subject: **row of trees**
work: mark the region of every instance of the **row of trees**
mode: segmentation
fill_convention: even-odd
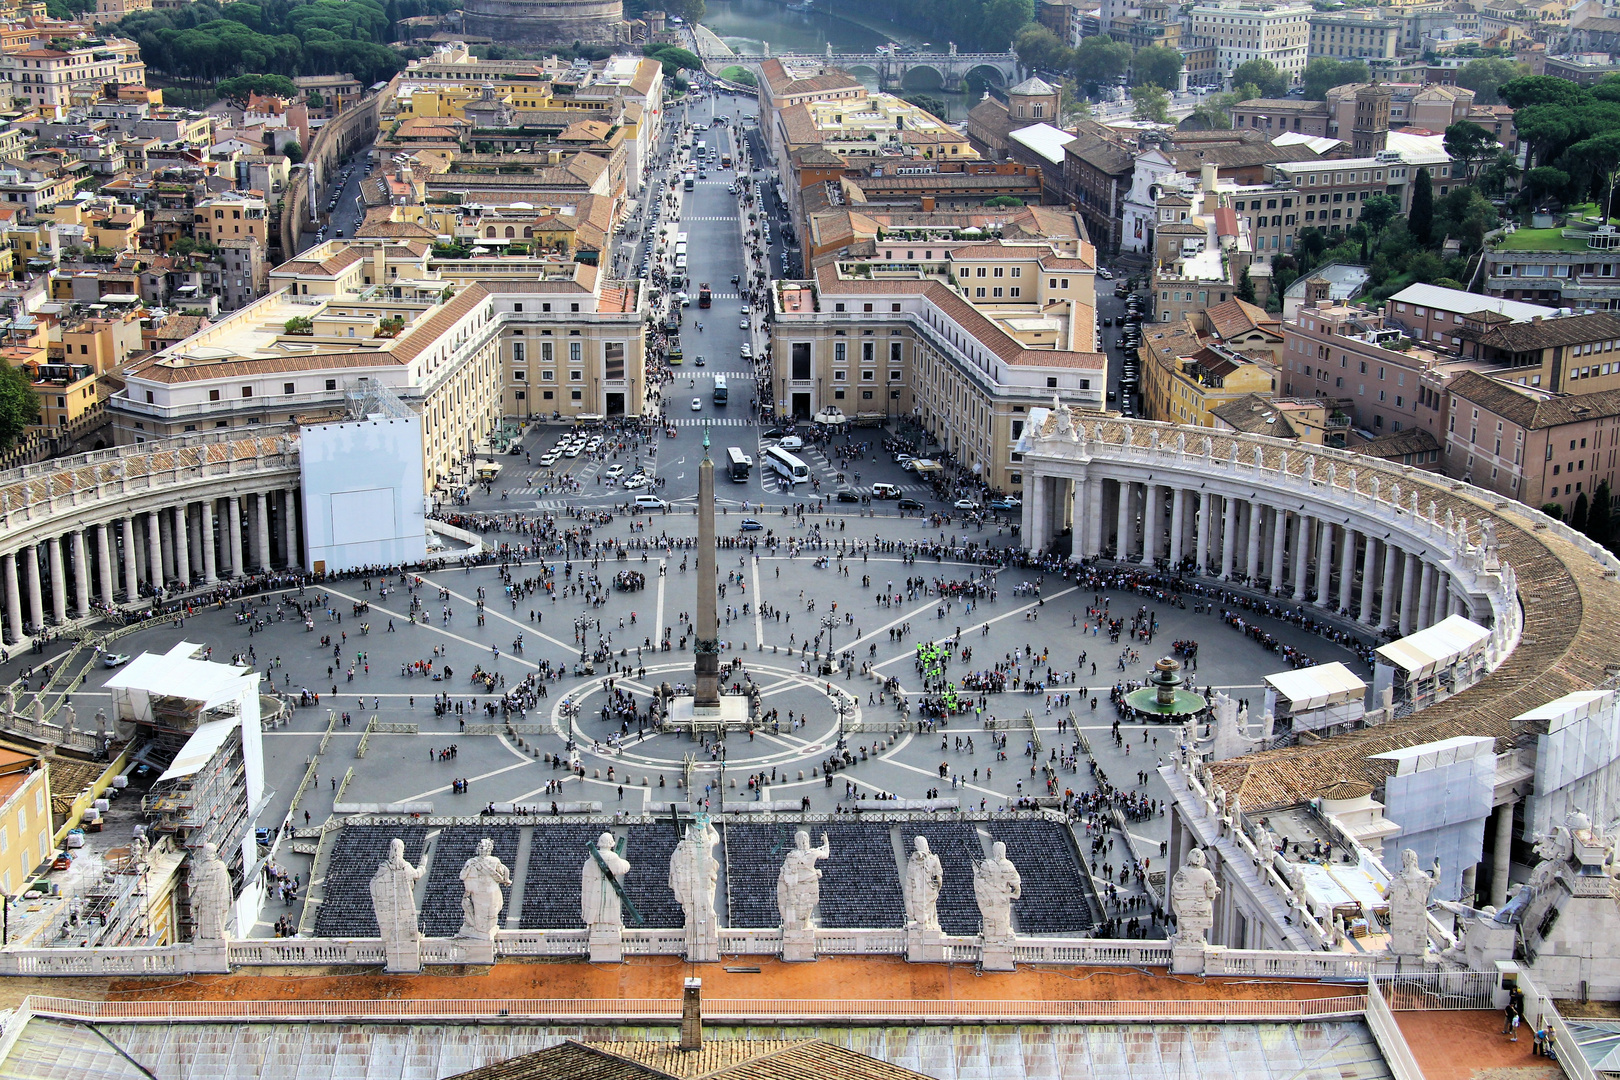
[[[1528,169],[1523,176],[1525,195],[1534,202],[1556,197],[1566,203],[1577,203],[1594,196],[1605,200],[1605,213],[1620,170],[1620,76],[1611,76],[1588,88],[1550,76],[1529,76],[1508,81],[1499,88],[1502,99],[1515,108],[1515,126],[1521,140],[1526,144]]]
[[[1063,73],[1091,92],[1102,86],[1113,85],[1129,73],[1131,85],[1153,84],[1167,90],[1175,89],[1184,57],[1174,49],[1157,46],[1133,50],[1131,46],[1106,36],[1094,36],[1083,39],[1078,47],[1071,49],[1046,27],[1031,23],[1019,31],[1013,45],[1021,64],[1028,69]]]

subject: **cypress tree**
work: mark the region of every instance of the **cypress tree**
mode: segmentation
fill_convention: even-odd
[[[1427,245],[1431,242],[1433,222],[1433,194],[1430,174],[1426,168],[1419,168],[1414,178],[1414,186],[1411,208],[1408,217],[1409,230],[1420,243]]]

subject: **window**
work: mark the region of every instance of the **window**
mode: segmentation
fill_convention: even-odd
[[[209,401],[214,402],[221,400],[221,391],[217,389],[209,389]],[[149,391],[146,398],[150,402],[153,398]]]
[[[325,389],[328,391],[334,391],[336,388],[336,379],[325,380]]]
[[[253,395],[253,388],[250,386],[245,386],[241,388],[242,392],[241,396],[244,398],[251,398]]]
[[[581,370],[575,369],[570,371],[570,381],[577,382],[583,381],[583,374]]]
[[[291,394],[295,393],[295,384],[291,382],[284,383],[284,394]]]

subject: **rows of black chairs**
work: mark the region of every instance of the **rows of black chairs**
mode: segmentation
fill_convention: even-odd
[[[315,936],[330,938],[353,937],[376,937],[379,932],[369,888],[371,879],[387,856],[390,841],[396,837],[404,840],[405,858],[414,865],[420,862],[427,829],[421,826],[373,826],[369,827],[346,827],[338,833],[328,862],[324,886],[324,899],[316,911]]]
[[[626,843],[625,856],[631,867],[625,883],[626,892],[641,917],[643,927],[654,929],[681,928],[684,924],[684,913],[669,884],[671,857],[680,838],[668,823],[630,826],[625,832]],[[717,888],[717,906],[723,912],[723,901]],[[717,844],[713,855],[723,863],[723,858]],[[626,925],[631,925],[630,914],[624,912]]]
[[[478,841],[488,837],[494,844],[493,854],[511,870],[516,862],[520,833],[519,826],[481,825],[473,826],[445,826],[437,839],[420,915],[420,926],[423,934],[432,937],[450,937],[455,935],[465,920],[462,902],[464,894],[460,874],[465,862],[476,854]],[[500,925],[504,926],[510,900],[511,887],[503,887],[503,904]]]
[[[1093,925],[1081,868],[1071,833],[1051,821],[991,821],[989,827],[992,838],[1006,844],[1007,856],[1021,872],[1022,896],[1014,905],[1015,929],[1024,934],[1070,934],[1088,932]]]
[[[526,871],[523,906],[520,925],[525,929],[578,929],[584,926],[580,905],[581,891],[581,872],[589,850],[603,830],[600,826],[580,823],[558,823],[535,827]]]

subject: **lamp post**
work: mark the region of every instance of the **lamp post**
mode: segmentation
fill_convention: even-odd
[[[833,632],[838,620],[834,614],[830,613],[822,618],[820,624],[827,636],[827,643],[828,661],[833,661],[834,655],[833,638]]]

